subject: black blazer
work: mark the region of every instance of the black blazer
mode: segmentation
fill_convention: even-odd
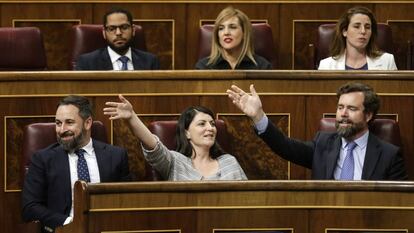
[[[272,150],[283,158],[299,165],[312,169],[312,179],[318,179],[322,180],[329,179],[334,179],[334,170],[339,156],[341,144],[341,138],[336,132],[332,133],[324,132],[318,132],[313,141],[304,142],[297,140],[288,138],[269,121],[268,127],[264,133],[259,135]],[[370,132],[368,139],[366,152],[361,180],[404,180],[408,178],[406,172],[403,159],[399,148],[389,143],[380,140]]]
[[[37,152],[32,156],[28,174],[26,175],[22,192],[22,216],[24,221],[34,221],[39,220],[43,226],[54,229],[58,226],[62,226],[67,217],[69,216],[72,204],[71,189],[71,181],[68,155],[57,142],[44,149]],[[129,171],[128,160],[128,156],[126,150],[122,148],[113,146],[93,139],[93,146],[95,151],[101,182],[107,182],[128,181],[131,179]]]
[[[95,50],[89,53],[83,54],[79,56],[76,62],[75,70],[113,70],[113,66],[108,52],[107,48],[103,48]],[[150,53],[146,52],[133,48],[131,48],[132,60],[133,65],[135,70],[156,70],[160,69],[160,64],[158,58],[154,55]]]
[[[235,69],[240,70],[268,70],[272,69],[272,64],[263,57],[260,56],[256,54],[253,56],[257,64],[256,64],[251,60],[247,57],[244,57],[244,58],[241,62]],[[208,61],[209,61],[209,57],[204,57],[197,62],[195,66],[195,69],[200,69],[204,70],[209,69],[214,69],[221,70],[232,69],[229,63],[222,57],[221,56],[215,64],[207,65]]]

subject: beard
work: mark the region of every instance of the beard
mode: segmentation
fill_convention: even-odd
[[[132,44],[133,38],[132,36],[130,39],[126,41],[124,45],[120,46],[116,46],[114,43],[107,40],[107,43],[109,47],[117,53],[121,55],[124,55]]]
[[[364,122],[355,123],[348,119],[343,119],[339,121],[337,120],[335,123],[337,133],[342,137],[346,139],[350,139],[356,135],[361,132],[365,129],[365,125]],[[342,127],[338,124],[343,123],[351,124],[350,126]]]
[[[71,131],[67,131],[61,134],[59,134],[57,135],[57,139],[58,143],[62,146],[64,150],[70,152],[70,151],[74,151],[80,148],[82,142],[85,136],[86,132],[86,130],[84,129],[82,129],[79,135],[75,136],[73,135],[75,134]],[[71,140],[62,140],[62,137],[66,137],[67,136],[74,136]]]

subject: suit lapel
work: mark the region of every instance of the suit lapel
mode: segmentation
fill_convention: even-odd
[[[100,64],[101,69],[106,70],[113,70],[113,67],[109,53],[107,48],[106,48],[102,50],[102,56],[99,57],[101,57]]]
[[[59,173],[62,174],[62,179],[58,182],[62,182],[62,186],[61,186],[65,195],[65,199],[66,203],[70,203],[69,206],[71,206],[72,200],[71,194],[72,190],[71,183],[71,174],[69,164],[69,160],[67,152],[63,150],[62,146],[58,146],[54,148],[56,155],[55,156],[56,163],[55,168],[59,169]],[[69,210],[70,212],[70,207]]]
[[[343,55],[336,60],[336,68],[338,69],[345,70],[345,52]]]
[[[328,145],[331,145],[328,151],[327,157],[326,172],[326,179],[333,179],[333,173],[336,166],[341,146],[341,139],[338,135],[334,134],[337,136],[335,136],[329,140],[328,141]]]
[[[373,172],[380,157],[381,153],[381,149],[380,149],[378,140],[374,135],[370,133],[368,139],[365,158],[363,168],[361,179],[365,180],[369,179],[372,175]]]
[[[93,145],[98,165],[98,167],[100,175],[100,182],[110,181],[109,173],[110,175],[111,165],[110,156],[105,149],[106,145],[95,140],[93,140]]]
[[[375,68],[381,67],[386,63],[378,62],[378,59],[373,59],[368,56],[366,56],[368,67],[368,69],[372,68],[376,69]]]
[[[139,55],[137,52],[134,48],[131,48],[131,53],[133,66],[134,70],[139,70],[143,69],[142,66],[141,61],[140,63],[141,58],[140,60]]]

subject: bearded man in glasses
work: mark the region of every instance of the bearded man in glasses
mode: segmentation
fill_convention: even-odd
[[[98,49],[89,53],[83,54],[77,59],[75,70],[156,70],[160,68],[159,60],[155,55],[133,48],[133,42],[135,34],[134,26],[132,21],[133,17],[129,11],[119,8],[113,8],[106,13],[103,18],[103,36],[107,43],[107,47]]]

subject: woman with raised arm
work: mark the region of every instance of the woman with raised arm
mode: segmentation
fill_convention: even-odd
[[[376,44],[377,34],[377,22],[372,12],[366,7],[357,6],[350,9],[344,14],[341,17],[337,22],[335,36],[332,43],[330,51],[331,56],[320,61],[318,69],[321,70],[397,70],[393,55],[379,50]]]
[[[212,37],[212,43],[210,55],[199,60],[196,65],[196,69],[258,69],[272,69],[271,63],[264,58],[254,53],[254,50],[252,34],[252,26],[250,21],[246,14],[241,11],[230,6],[222,10],[215,21]]]
[[[170,150],[153,134],[149,130],[138,117],[129,101],[121,95],[119,95],[120,102],[106,102],[107,107],[104,110],[104,114],[110,116],[110,120],[124,119],[128,122],[133,133],[141,142],[142,148],[146,159],[160,174],[165,180],[247,180],[246,176],[235,157],[224,152],[218,144],[216,140],[217,129],[215,125],[214,115],[211,110],[201,106],[189,107],[179,117],[176,136],[177,140],[177,151]]]

